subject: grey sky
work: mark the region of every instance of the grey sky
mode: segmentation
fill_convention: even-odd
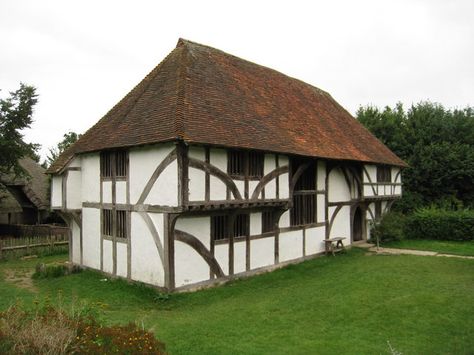
[[[452,108],[474,104],[474,0],[418,1],[227,1],[50,1],[0,0],[0,95],[17,88],[20,81],[36,86],[40,95],[33,127],[25,133],[26,140],[42,144],[43,158],[49,147],[55,146],[65,132],[71,130],[82,133],[97,121],[174,48],[179,37],[209,45],[240,57],[272,68],[328,91],[340,104],[354,114],[360,105],[393,106],[398,100],[407,105],[428,99]]]

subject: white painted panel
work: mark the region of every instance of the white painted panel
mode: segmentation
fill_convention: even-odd
[[[243,199],[245,195],[244,196],[245,188],[245,184],[243,180],[233,180]],[[235,198],[232,193],[232,199],[236,199]]]
[[[311,255],[323,252],[325,251],[324,238],[325,240],[325,227],[318,227],[314,228],[306,229],[306,249],[305,251],[306,255]]]
[[[204,147],[196,146],[190,146],[188,150],[188,156],[191,158],[197,159],[201,161],[205,161],[205,149]]]
[[[275,199],[276,197],[276,180],[278,177],[274,179],[273,179],[266,184],[264,188],[265,190],[265,199]]]
[[[329,186],[328,197],[330,202],[349,201],[351,200],[351,194],[343,173],[341,169],[337,168],[338,169],[333,169],[329,175]]]
[[[189,178],[189,201],[201,201],[205,200],[205,172],[201,170],[190,167],[188,172]]]
[[[364,196],[374,196],[374,192],[371,186],[369,185],[364,185]]]
[[[116,184],[116,203],[124,204],[127,203],[126,196],[126,185],[127,185],[126,181],[117,181]]]
[[[52,183],[51,192],[51,205],[53,209],[56,208],[61,208],[62,206],[62,175],[58,175],[60,176],[53,176],[52,178],[51,185]]]
[[[383,214],[387,212],[386,209],[387,205],[387,201],[382,201],[381,204],[381,210]]]
[[[111,274],[113,273],[113,245],[111,240],[105,240],[104,238],[103,245],[103,271],[104,271]]]
[[[395,195],[400,195],[401,193],[401,186],[395,186]]]
[[[368,211],[367,210],[366,218],[372,220],[372,214],[375,217],[375,203],[370,203],[368,207],[368,210],[370,210],[370,212]],[[373,213],[371,214],[370,214],[371,211]]]
[[[69,171],[68,173],[66,189],[67,192],[66,195],[67,200],[66,203],[68,209],[78,209],[82,208],[81,184],[82,180],[81,179],[81,171]]]
[[[234,242],[234,274],[240,273],[246,271],[246,242],[244,241]]]
[[[256,186],[258,185],[259,181],[252,180],[250,181],[249,182],[249,198],[251,198],[254,190],[255,190]],[[243,195],[242,195],[243,197],[245,196]]]
[[[102,184],[102,197],[103,203],[112,203],[112,182],[110,181],[103,181]]]
[[[82,210],[83,238],[83,265],[96,269],[100,269],[100,209],[84,208]]]
[[[400,171],[400,168],[394,167],[393,166],[391,170],[392,182],[398,183],[401,182],[401,174],[398,174]],[[397,177],[397,173],[398,175]]]
[[[219,179],[213,176],[210,176],[210,199],[213,200],[226,200],[226,191],[227,193],[226,185]],[[233,199],[233,194],[232,197]]]
[[[318,160],[317,165],[317,189],[320,190],[325,190],[326,169],[326,165],[325,161]]]
[[[274,263],[274,237],[267,238],[257,239],[250,241],[250,268],[253,269],[273,265]]]
[[[290,225],[290,215],[289,211],[285,211],[280,218],[279,223],[279,227],[282,228],[289,227]]]
[[[162,205],[167,206],[178,206],[178,167],[177,160],[175,160],[165,168],[165,169],[160,175],[153,186],[148,196],[145,200],[145,203],[150,204]]]
[[[365,165],[365,168],[370,178],[373,183],[377,182],[377,169],[375,165]],[[364,182],[370,182],[368,179],[366,174],[364,173],[363,172]]]
[[[118,276],[127,277],[127,243],[117,242],[117,274]]]
[[[215,245],[214,250],[215,259],[216,259],[222,270],[225,275],[228,275],[229,271],[229,267],[228,269],[229,264],[228,253],[229,253],[228,244],[221,244],[219,245]]]
[[[288,199],[289,197],[289,175],[288,173],[284,173],[284,174],[279,175],[279,198],[282,199]]]
[[[280,233],[279,240],[279,261],[282,262],[299,258],[303,256],[303,234],[301,229],[296,231],[287,232],[283,233]]]
[[[319,194],[317,196],[317,222],[324,222],[326,217],[325,214],[325,195]]]
[[[343,242],[345,245],[350,243],[350,223],[351,225],[350,216],[350,207],[344,205],[338,213],[334,220],[330,233],[330,237],[344,237],[346,238]]]
[[[148,181],[157,167],[175,147],[174,144],[167,143],[147,147],[131,149],[129,153],[130,189],[130,200],[132,204],[136,203]],[[177,189],[177,178],[173,181],[168,181],[167,189]]]
[[[222,149],[211,148],[210,151],[210,164],[214,166],[219,169],[225,173],[227,172],[227,154],[226,150]]]
[[[72,224],[72,262],[78,264],[80,264],[80,230],[78,225],[74,222]]]
[[[275,170],[276,166],[275,155],[273,154],[265,154],[264,157],[264,175],[266,175]]]
[[[250,216],[250,235],[257,235],[262,233],[262,213],[260,212],[256,213],[251,213]]]
[[[131,214],[131,273],[132,279],[159,286],[164,286],[164,272],[163,265],[153,238],[147,226],[142,218],[137,213],[133,212]],[[156,220],[156,224],[158,229],[162,228]],[[158,220],[158,217],[154,217],[152,213],[152,219]],[[160,238],[162,238],[162,234],[160,234]]]
[[[210,272],[209,267],[205,260],[190,246],[180,241],[175,241],[175,282],[177,287],[195,283],[210,279]]]
[[[209,250],[210,248],[210,219],[209,215],[204,217],[191,217],[179,218],[176,223],[175,229],[183,231],[193,235]],[[180,262],[178,259],[176,262]]]
[[[82,155],[82,165],[81,169],[82,187],[82,200],[85,202],[100,202],[100,155],[97,153]]]

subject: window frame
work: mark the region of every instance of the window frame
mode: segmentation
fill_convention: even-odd
[[[129,224],[130,214],[125,210],[108,209],[104,208],[101,211],[101,231],[102,237],[107,239],[128,240],[129,238],[129,230],[128,226]]]
[[[391,183],[392,179],[391,174],[391,167],[389,166],[385,166],[381,165],[383,166],[377,166],[377,173],[376,171],[377,177],[377,183]]]
[[[106,180],[126,180],[129,173],[129,155],[127,150],[113,150],[109,151],[100,151],[100,175],[101,179]]]
[[[231,238],[241,238],[245,237],[250,236],[250,213],[238,213],[235,217],[232,227],[230,226],[229,219],[232,217],[228,214],[223,214],[215,215],[211,216],[211,239],[215,242],[227,241]]]
[[[291,161],[291,171],[293,176],[301,165],[308,163],[310,163],[310,165],[303,173],[296,182],[291,196],[292,206],[290,209],[290,226],[300,226],[317,223],[317,161],[311,159],[297,158],[293,158]]]
[[[255,151],[248,151],[232,149],[227,150],[227,173],[231,178],[240,180],[244,179],[253,180],[260,180],[264,175],[264,165],[265,155],[263,152]]]

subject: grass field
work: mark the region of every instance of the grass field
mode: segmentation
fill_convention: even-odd
[[[474,256],[474,241],[448,241],[436,240],[414,239],[405,239],[400,241],[385,242],[382,246],[391,248],[412,249],[431,251],[443,253],[459,255]]]
[[[31,284],[23,278],[38,260],[0,262],[0,308],[4,308],[19,298],[25,304],[32,304],[35,298],[56,300],[59,292],[65,303],[75,300],[86,300],[91,304],[103,303],[107,305],[101,312],[102,321],[109,323],[122,323],[138,321],[154,331],[158,338],[166,343],[171,354],[383,354],[389,354],[388,340],[394,349],[405,354],[473,354],[474,348],[474,260],[410,256],[367,256],[364,251],[355,248],[344,254],[333,257],[322,257],[270,273],[191,294],[174,294],[167,298],[146,287],[128,284],[120,280],[107,280],[99,273],[88,271],[55,279],[36,280]],[[40,259],[44,262],[59,261],[66,256],[53,256]]]

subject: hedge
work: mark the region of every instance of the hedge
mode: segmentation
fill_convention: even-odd
[[[474,211],[470,210],[458,210],[456,211],[433,208],[425,208],[417,211],[407,218],[404,228],[405,237],[411,239],[431,239],[442,240],[465,241],[474,240]]]

